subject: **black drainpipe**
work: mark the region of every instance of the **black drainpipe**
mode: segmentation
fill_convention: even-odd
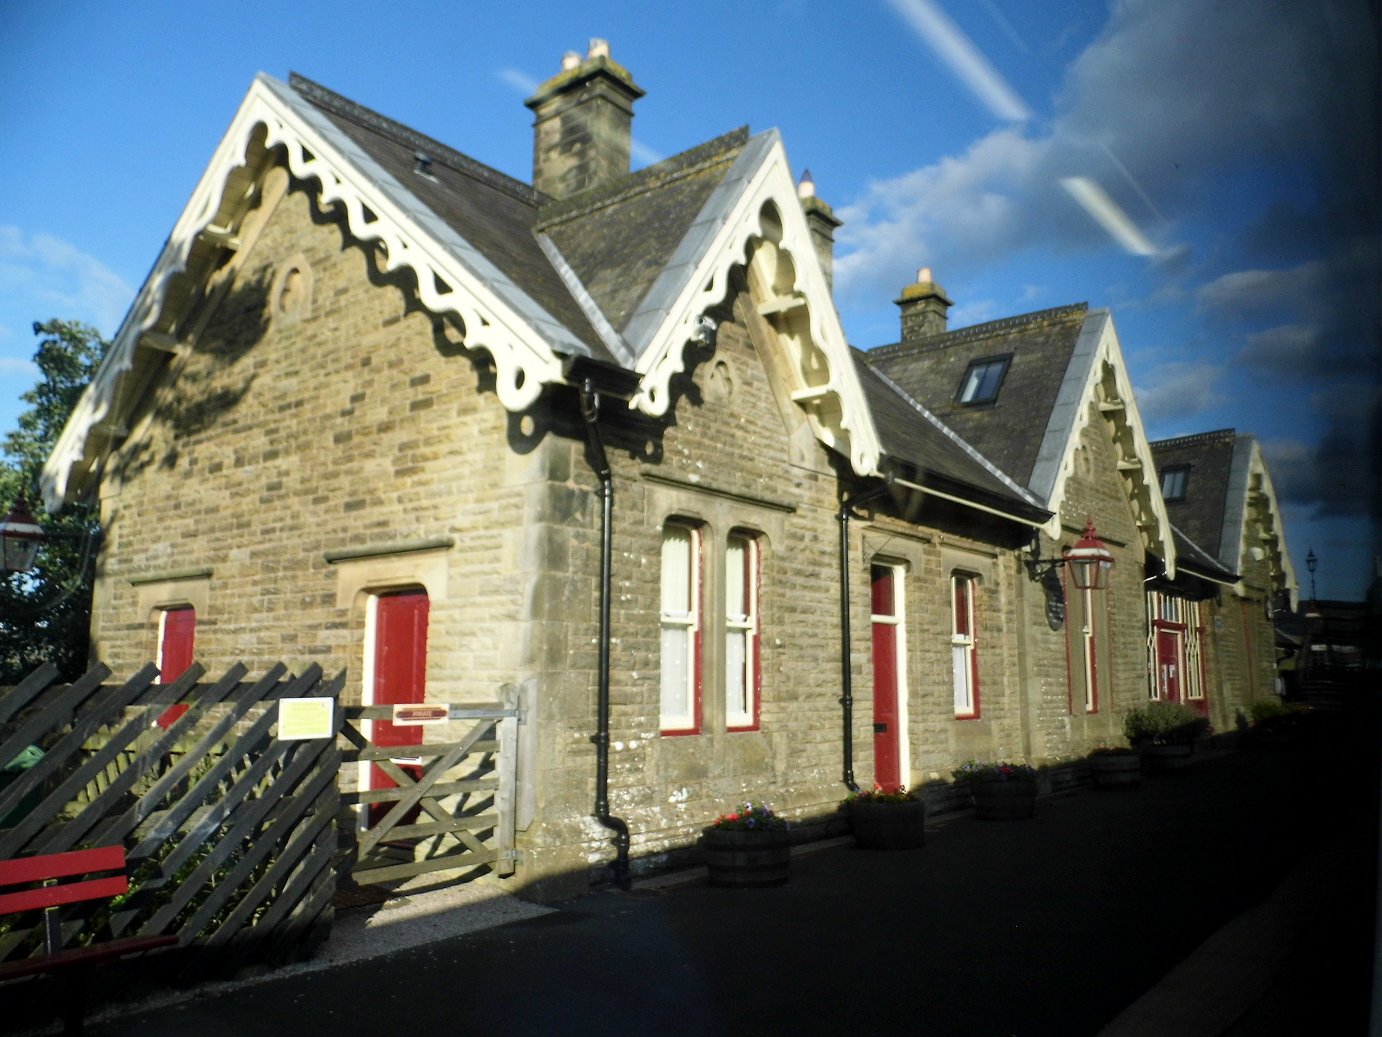
[[[893,483],[890,476],[882,484],[851,498],[843,498],[838,515],[840,535],[841,635],[841,644],[843,735],[843,781],[849,791],[856,793],[859,789],[853,771],[853,751],[852,747],[853,707],[851,654],[850,591],[848,524],[854,508],[887,492]]]
[[[599,479],[602,504],[602,535],[598,653],[597,731],[591,738],[597,749],[595,816],[601,825],[615,833],[616,856],[613,867],[615,885],[622,890],[630,889],[629,856],[630,835],[626,821],[610,814],[608,794],[610,697],[609,666],[611,633],[612,527],[613,484],[612,475],[598,427],[601,400],[590,379],[583,382],[580,394],[581,413],[586,425],[594,469]]]

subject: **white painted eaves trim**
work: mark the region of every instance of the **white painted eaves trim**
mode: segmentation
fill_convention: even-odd
[[[1121,459],[1136,462],[1139,488],[1144,492],[1154,520],[1152,528],[1142,527],[1143,548],[1162,558],[1167,579],[1175,579],[1176,551],[1171,524],[1161,495],[1150,445],[1145,432],[1111,315],[1107,310],[1091,310],[1085,317],[1033,468],[1031,488],[1053,514],[1045,530],[1055,540],[1061,532],[1060,512],[1069,478],[1073,472],[1080,437],[1092,405],[1098,401],[1097,388],[1107,368],[1114,381],[1114,398],[1122,407],[1123,420],[1131,429],[1133,445],[1132,455]]]
[[[696,319],[725,300],[732,268],[747,263],[751,239],[766,237],[759,214],[770,201],[782,219],[780,249],[790,255],[797,280],[787,293],[807,301],[811,341],[829,366],[827,383],[814,389],[837,398],[841,417],[838,430],[825,424],[808,408],[807,413],[817,439],[847,456],[856,475],[877,476],[881,449],[825,277],[820,267],[783,146],[775,130],[751,138],[722,182],[717,186],[626,326],[626,338],[638,354],[634,369],[642,376],[640,390],[630,404],[652,416],[664,415],[670,403],[669,382],[685,368],[685,347],[696,335]]]
[[[1239,573],[1249,564],[1251,546],[1248,542],[1250,499],[1254,477],[1260,478],[1260,491],[1266,499],[1266,509],[1275,543],[1276,562],[1281,580],[1280,589],[1288,594],[1291,606],[1296,607],[1299,595],[1299,586],[1286,542],[1284,520],[1269,472],[1256,439],[1246,435],[1238,435],[1235,439],[1227,486],[1221,540],[1218,546],[1220,560]],[[1238,594],[1246,594],[1246,588],[1241,583],[1234,588]]]
[[[420,302],[433,313],[456,315],[465,327],[465,347],[489,351],[497,369],[496,392],[505,409],[521,412],[535,400],[545,384],[562,381],[561,362],[553,348],[584,355],[590,350],[375,162],[329,120],[280,81],[260,73],[251,86],[115,336],[106,357],[67,423],[40,476],[46,508],[54,512],[67,496],[72,469],[86,457],[90,431],[116,409],[121,377],[132,369],[140,337],[160,319],[171,279],[186,269],[194,244],[222,208],[230,175],[244,165],[252,135],[263,126],[266,148],[283,147],[289,169],[300,181],[317,181],[317,201],[323,208],[340,205],[352,235],[361,241],[381,243],[386,270],[412,269]],[[450,287],[449,292],[438,287],[437,279]]]

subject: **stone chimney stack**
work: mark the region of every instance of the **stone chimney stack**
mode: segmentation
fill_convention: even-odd
[[[798,194],[810,231],[815,252],[829,288],[833,292],[833,256],[834,232],[843,222],[834,215],[830,206],[816,196],[814,182],[809,170],[804,170],[798,185]]]
[[[585,60],[573,51],[564,55],[561,71],[538,88],[537,92],[523,103],[535,113],[533,186],[554,198],[565,198],[628,174],[630,166],[632,105],[645,92],[634,83],[629,72],[611,59],[608,41],[592,39]]]
[[[935,283],[930,268],[923,268],[918,271],[917,282],[904,287],[900,298],[894,301],[901,308],[901,341],[905,343],[932,335],[943,333],[947,330],[948,310],[953,304],[939,284]]]

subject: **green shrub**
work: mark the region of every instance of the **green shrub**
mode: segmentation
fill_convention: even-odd
[[[1151,744],[1189,744],[1209,732],[1209,721],[1192,708],[1182,703],[1162,701],[1152,701],[1128,712],[1124,718],[1124,733],[1129,743],[1133,746]]]

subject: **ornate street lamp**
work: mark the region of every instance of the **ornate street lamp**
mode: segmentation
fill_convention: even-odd
[[[1311,582],[1311,598],[1312,604],[1316,599],[1315,573],[1318,565],[1318,560],[1311,547],[1308,552],[1306,558],[1306,565],[1310,574]]]
[[[33,568],[38,549],[48,538],[30,511],[26,497],[22,493],[14,507],[0,524],[0,562],[5,572],[28,572]]]
[[[1030,580],[1042,585],[1046,599],[1046,618],[1051,629],[1058,630],[1063,626],[1065,615],[1065,597],[1064,588],[1056,570],[1068,566],[1072,584],[1081,591],[1107,589],[1115,559],[1107,545],[1098,537],[1091,517],[1087,522],[1083,537],[1071,547],[1063,549],[1060,558],[1042,559],[1039,554],[1039,540],[1033,540],[1033,557],[1026,562]]]
[[[1108,586],[1112,568],[1116,563],[1114,556],[1103,541],[1098,538],[1092,518],[1087,520],[1083,536],[1073,547],[1062,551],[1062,560],[1069,569],[1073,583],[1079,590],[1105,590]]]

